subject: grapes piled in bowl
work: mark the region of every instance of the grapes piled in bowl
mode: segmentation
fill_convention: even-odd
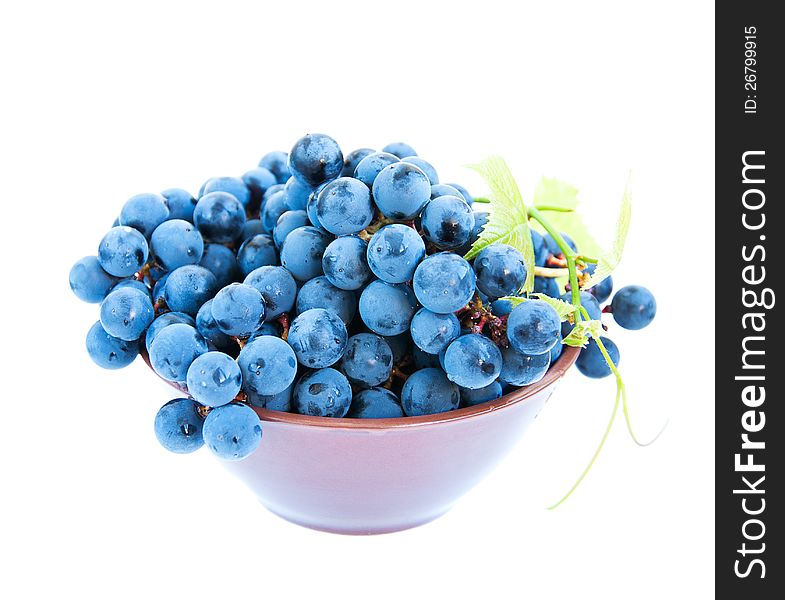
[[[601,304],[614,297],[606,309],[624,329],[642,329],[654,318],[657,303],[646,287],[628,285],[613,294],[612,259],[584,255],[569,235],[554,228],[545,216],[548,211],[569,212],[562,207],[511,205],[499,180],[506,172],[487,172],[492,199],[475,198],[460,184],[442,182],[434,166],[405,143],[392,143],[378,151],[364,147],[344,155],[336,141],[325,134],[308,134],[297,141],[289,152],[271,152],[242,176],[208,178],[196,196],[180,188],[136,195],[123,204],[119,218],[99,242],[97,253],[79,260],[70,271],[70,286],[79,299],[100,305],[100,319],[88,330],[87,351],[95,363],[110,370],[128,366],[140,353],[157,375],[182,391],[182,396],[163,405],[153,421],[157,438],[170,452],[189,453],[205,445],[222,460],[242,461],[258,450],[265,425],[260,416],[275,411],[331,420],[351,419],[392,423],[491,403],[518,389],[539,383],[568,346],[582,348],[576,362],[579,371],[592,379],[618,373],[619,349],[603,333]]]

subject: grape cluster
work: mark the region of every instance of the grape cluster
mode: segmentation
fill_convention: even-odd
[[[532,299],[515,307],[498,297],[519,294],[528,273],[517,249],[503,244],[488,246],[470,263],[464,257],[488,219],[462,185],[441,183],[435,168],[404,143],[389,144],[379,152],[363,147],[344,156],[336,141],[325,135],[310,133],[297,141],[289,153],[271,152],[242,177],[214,177],[205,182],[196,198],[179,188],[133,196],[122,208],[119,219],[100,241],[97,254],[80,259],[70,271],[70,287],[81,300],[100,304],[100,320],[89,329],[86,349],[95,363],[110,370],[125,367],[143,352],[156,373],[188,394],[163,405],[155,418],[155,433],[164,448],[184,454],[205,445],[222,459],[239,460],[251,454],[260,442],[263,428],[253,407],[325,417],[384,418],[433,414],[493,400],[509,390],[537,382],[561,353],[561,341],[570,328],[547,302]],[[655,302],[646,288],[632,286],[618,291],[611,304],[614,316],[621,326],[638,330],[654,318]],[[598,350],[590,345],[579,357],[578,369],[593,378],[609,374]],[[559,249],[551,238],[532,231],[537,266],[559,258]],[[613,287],[609,279],[586,293],[585,307],[597,318]],[[537,276],[534,283],[549,296],[559,296],[555,280]],[[615,344],[605,339],[607,350],[618,360]]]

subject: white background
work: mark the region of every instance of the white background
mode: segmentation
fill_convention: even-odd
[[[153,3],[26,3],[0,9],[0,169],[2,173],[2,434],[0,438],[0,596],[11,599],[55,597],[106,598],[521,598],[707,598],[713,596],[713,160],[713,4],[708,2],[612,3],[397,2]],[[619,420],[598,463],[577,493],[558,511],[545,511],[575,480],[600,437],[613,404],[613,383],[569,375],[511,456],[446,516],[417,530],[371,538],[343,537],[304,530],[270,515],[204,451],[185,457],[165,454],[152,436],[152,417],[171,392],[138,361],[125,371],[105,372],[92,365],[84,349],[84,335],[97,316],[97,306],[80,303],[67,288],[68,269],[76,259],[92,253],[127,197],[176,185],[194,191],[209,176],[243,173],[269,150],[284,149],[309,130],[332,134],[346,150],[404,140],[435,165],[445,180],[463,180],[477,194],[485,190],[459,166],[497,152],[506,158],[527,194],[541,175],[558,176],[580,187],[584,210],[600,241],[608,241],[628,170],[634,169],[634,220],[624,261],[615,282],[644,284],[655,292],[660,307],[654,324],[642,332],[609,331],[619,345],[635,422],[643,439],[652,436],[669,417],[667,432],[649,449],[635,447]]]

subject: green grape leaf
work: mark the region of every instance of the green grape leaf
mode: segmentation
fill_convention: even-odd
[[[611,251],[600,254],[598,258],[598,262],[593,274],[584,282],[582,288],[587,289],[593,287],[609,276],[619,264],[621,260],[631,220],[632,212],[630,185],[629,178],[628,180],[622,200],[617,223],[615,239]]]
[[[588,321],[580,321],[576,323],[569,335],[565,337],[562,343],[569,346],[578,347],[587,347],[590,337],[597,338],[601,337],[603,332],[601,320],[590,320]]]
[[[556,209],[575,211],[578,205],[577,195],[579,190],[570,184],[560,181],[555,178],[549,178],[543,177],[538,184],[535,192],[534,205],[537,208],[545,208],[552,207]]]
[[[529,227],[527,210],[520,191],[505,161],[500,156],[492,156],[475,165],[468,166],[484,178],[491,191],[492,207],[488,221],[478,238],[463,258],[470,260],[478,255],[483,249],[492,244],[499,243],[507,244],[518,250],[524,258],[527,275],[522,292],[532,292],[534,282],[534,251]]]

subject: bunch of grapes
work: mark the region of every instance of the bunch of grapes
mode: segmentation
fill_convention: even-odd
[[[380,152],[365,148],[344,155],[336,142],[326,135],[310,134],[298,140],[289,153],[271,152],[242,177],[215,177],[204,183],[197,197],[177,188],[134,196],[125,203],[115,224],[100,242],[97,255],[79,259],[70,272],[70,287],[81,300],[100,304],[100,317],[87,334],[87,350],[94,363],[109,370],[128,366],[141,352],[156,373],[188,395],[166,403],[155,416],[155,433],[164,447],[180,454],[206,446],[222,459],[239,460],[253,452],[261,441],[262,425],[253,407],[325,417],[388,418],[434,414],[493,400],[514,389],[538,382],[562,352],[562,341],[574,324],[563,321],[550,303],[535,298],[514,306],[507,298],[519,295],[528,274],[521,252],[506,244],[487,245],[470,263],[464,257],[489,219],[462,185],[441,183],[434,167],[404,143],[389,144]],[[657,306],[647,289],[631,285],[616,292],[609,309],[620,326],[637,330],[651,322]],[[558,266],[564,255],[551,236],[531,232],[537,268]],[[612,372],[593,339],[578,357],[577,368],[588,377],[604,377]],[[611,297],[611,278],[580,294],[590,319],[601,319],[600,303]],[[553,277],[535,276],[535,291],[558,298],[560,290]],[[619,350],[608,338],[601,338],[616,363]],[[583,275],[589,276],[594,265],[584,265]]]

